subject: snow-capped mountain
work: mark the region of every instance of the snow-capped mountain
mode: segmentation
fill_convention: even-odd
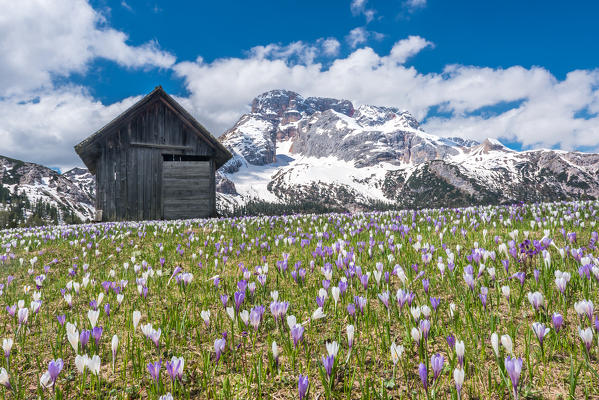
[[[510,203],[520,201],[546,201],[599,197],[599,154],[543,150],[515,152],[494,139],[488,139],[481,143],[461,138],[443,138],[424,132],[417,121],[409,112],[390,107],[363,105],[356,108],[350,101],[315,97],[305,98],[291,91],[275,90],[262,94],[253,100],[251,112],[242,116],[238,122],[219,139],[235,155],[218,173],[219,200],[226,206],[243,204],[252,199],[283,203],[309,201],[351,210],[366,208],[374,203],[385,203],[406,207],[455,206],[473,204]]]
[[[19,201],[21,204],[23,217],[26,218],[34,212],[36,205],[40,207],[42,203],[48,208],[55,208],[58,221],[63,221],[67,214],[71,213],[83,221],[91,219],[94,214],[93,199],[90,192],[83,189],[66,177],[70,174],[92,177],[87,170],[75,171],[70,171],[62,175],[52,169],[36,164],[0,156],[0,191],[2,195],[0,201],[0,210],[6,212]]]
[[[85,168],[76,167],[62,174],[62,175],[72,182],[90,197],[90,199],[95,199],[95,177],[89,173],[89,171]]]
[[[313,203],[334,209],[354,211],[389,206],[417,208],[462,206],[474,204],[492,204],[594,198],[599,198],[599,154],[545,150],[515,152],[494,139],[487,139],[481,143],[463,138],[442,138],[423,131],[418,122],[410,113],[396,108],[365,105],[355,107],[350,101],[315,97],[305,98],[291,91],[276,90],[262,94],[253,100],[250,113],[243,115],[235,125],[221,136],[220,140],[235,156],[217,172],[217,201],[219,209],[224,210],[243,205],[252,200],[283,204]],[[75,168],[61,175],[49,168],[0,156],[0,212],[10,207],[10,195],[24,194],[32,205],[41,200],[56,207],[61,214],[72,212],[82,220],[91,220],[94,214],[95,179],[85,168]]]

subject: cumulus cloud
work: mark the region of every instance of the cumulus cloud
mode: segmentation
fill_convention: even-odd
[[[540,67],[525,68],[516,66],[505,69],[458,65],[448,65],[440,73],[420,73],[412,66],[405,66],[406,60],[434,44],[419,36],[412,36],[396,42],[388,54],[380,55],[369,47],[360,48],[326,66],[318,62],[288,63],[285,59],[251,56],[244,58],[225,58],[206,63],[201,58],[193,62],[182,62],[174,66],[175,73],[183,78],[190,95],[185,101],[197,117],[218,135],[234,124],[241,113],[248,111],[250,100],[258,94],[271,89],[284,88],[296,91],[305,96],[324,96],[350,99],[357,104],[370,104],[394,106],[412,112],[429,132],[445,136],[459,136],[482,140],[490,137],[519,142],[527,149],[540,146],[573,149],[596,145],[599,141],[599,70],[573,71],[561,82],[547,70]],[[500,111],[484,113],[480,110],[496,107]],[[580,118],[580,111],[585,111],[587,118]]]
[[[400,64],[402,64],[409,58],[414,55],[418,53],[422,50],[427,47],[432,47],[433,43],[421,37],[417,36],[409,36],[407,39],[401,40],[396,43],[390,51],[389,58],[395,61]]]
[[[0,131],[1,155],[8,156],[18,159],[40,163],[47,166],[58,167],[63,171],[82,163],[74,151],[73,146],[100,128],[106,123],[132,105],[140,97],[133,97],[107,106],[96,100],[82,87],[70,86],[65,88],[40,91],[34,98],[5,98],[0,101]]]
[[[381,40],[384,38],[384,34],[377,32],[368,30],[364,27],[356,27],[349,32],[345,39],[352,49],[356,48],[360,45],[365,43],[371,38],[377,40]]]
[[[355,16],[359,15],[363,15],[366,19],[367,23],[371,22],[374,18],[375,13],[376,13],[374,9],[370,9],[366,8],[367,2],[369,0],[352,0],[350,4],[350,9],[353,15]]]
[[[322,41],[322,45],[323,53],[328,56],[334,56],[338,55],[340,47],[340,43],[337,39],[333,38],[327,38]]]
[[[6,96],[25,93],[32,90],[51,87],[54,79],[60,77],[67,77],[73,73],[84,73],[90,62],[96,58],[104,58],[130,68],[150,66],[168,68],[174,64],[176,58],[169,53],[161,50],[156,42],[150,42],[137,47],[127,44],[128,36],[124,33],[108,26],[105,17],[99,12],[93,9],[86,0],[57,0],[53,1],[29,0],[23,1],[4,2],[0,16],[0,53],[2,57],[0,64],[0,96]]]
[[[346,38],[347,41],[352,48],[354,48],[361,44],[367,42],[368,33],[366,29],[363,27],[358,27],[353,29],[352,29]]]
[[[217,136],[232,126],[242,114],[249,111],[251,100],[260,93],[274,89],[291,89],[305,96],[322,96],[349,99],[357,105],[366,104],[393,106],[410,111],[428,132],[445,136],[459,136],[481,140],[492,137],[521,143],[525,148],[556,147],[567,149],[599,149],[599,69],[571,71],[562,81],[542,67],[491,68],[450,64],[437,73],[423,73],[406,63],[410,58],[433,47],[432,43],[420,36],[410,36],[396,42],[388,52],[378,53],[369,47],[359,48],[339,57],[340,42],[333,38],[323,38],[310,43],[271,44],[252,48],[242,57],[222,58],[207,62],[202,58],[176,63],[170,67],[183,82],[190,95],[176,99]],[[140,96],[128,98],[115,104],[105,105],[98,101],[82,86],[54,86],[53,78],[84,70],[92,57],[104,57],[112,49],[117,49],[111,59],[129,68],[146,64],[167,67],[174,61],[153,43],[135,47],[126,44],[126,35],[94,24],[96,33],[103,37],[106,47],[98,46],[93,34],[71,42],[81,50],[80,41],[94,43],[93,51],[84,46],[87,52],[84,57],[59,48],[65,57],[64,64],[52,59],[45,60],[30,49],[17,54],[0,34],[0,45],[32,63],[27,72],[32,75],[32,82],[23,79],[17,67],[26,63],[8,59],[13,65],[0,64],[0,126],[0,154],[64,169],[82,164],[71,147],[102,126],[135,102]],[[48,45],[34,43],[43,53]],[[73,27],[65,27],[66,32],[71,32]],[[0,26],[6,23],[1,15]]]
[[[287,45],[277,44],[270,44],[262,46],[256,46],[250,49],[248,53],[248,58],[265,59],[275,59],[284,60],[289,63],[297,63],[308,64],[313,63],[317,57],[329,57],[337,55],[339,51],[340,45],[339,41],[334,38],[321,38],[312,43],[305,43],[301,41],[293,42]]]

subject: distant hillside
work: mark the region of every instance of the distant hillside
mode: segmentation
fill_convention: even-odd
[[[69,223],[90,220],[94,212],[92,193],[87,187],[84,180],[74,183],[67,176],[77,176],[79,171],[90,176],[86,170],[70,171],[62,175],[53,170],[43,166],[6,157],[0,156],[0,228],[13,227],[24,225],[36,225],[56,223]]]

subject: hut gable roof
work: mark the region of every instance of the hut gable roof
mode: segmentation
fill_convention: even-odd
[[[91,173],[95,175],[96,167],[96,163],[99,155],[97,147],[95,144],[105,139],[124,123],[132,119],[145,109],[146,106],[156,101],[161,101],[188,127],[202,140],[215,150],[215,167],[219,168],[232,157],[231,153],[203,126],[193,117],[177,102],[169,95],[165,92],[160,85],[151,92],[96,132],[75,146],[75,150]]]

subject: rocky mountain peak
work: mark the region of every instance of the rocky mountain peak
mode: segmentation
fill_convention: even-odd
[[[480,154],[488,154],[493,151],[506,152],[513,152],[513,150],[509,149],[498,140],[493,138],[486,138],[483,142],[471,148],[471,154],[475,155]]]
[[[285,117],[296,120],[303,115],[310,115],[330,109],[348,115],[352,115],[354,111],[353,104],[347,100],[340,100],[331,98],[313,97],[304,98],[298,93],[292,91],[279,89],[266,92],[254,98],[251,104],[251,113],[267,116]],[[294,117],[289,118],[290,115]]]
[[[296,105],[296,99],[300,97],[300,103],[304,103],[304,99],[299,94],[292,91],[284,90],[272,90],[261,94],[254,98],[251,104],[251,113],[263,114],[268,115],[272,114],[280,116],[288,109],[294,109]]]
[[[372,127],[386,125],[391,129],[420,129],[420,126],[417,120],[408,111],[400,111],[399,109],[392,107],[388,107],[368,105],[360,105],[353,116],[356,121],[363,126],[368,126]]]

